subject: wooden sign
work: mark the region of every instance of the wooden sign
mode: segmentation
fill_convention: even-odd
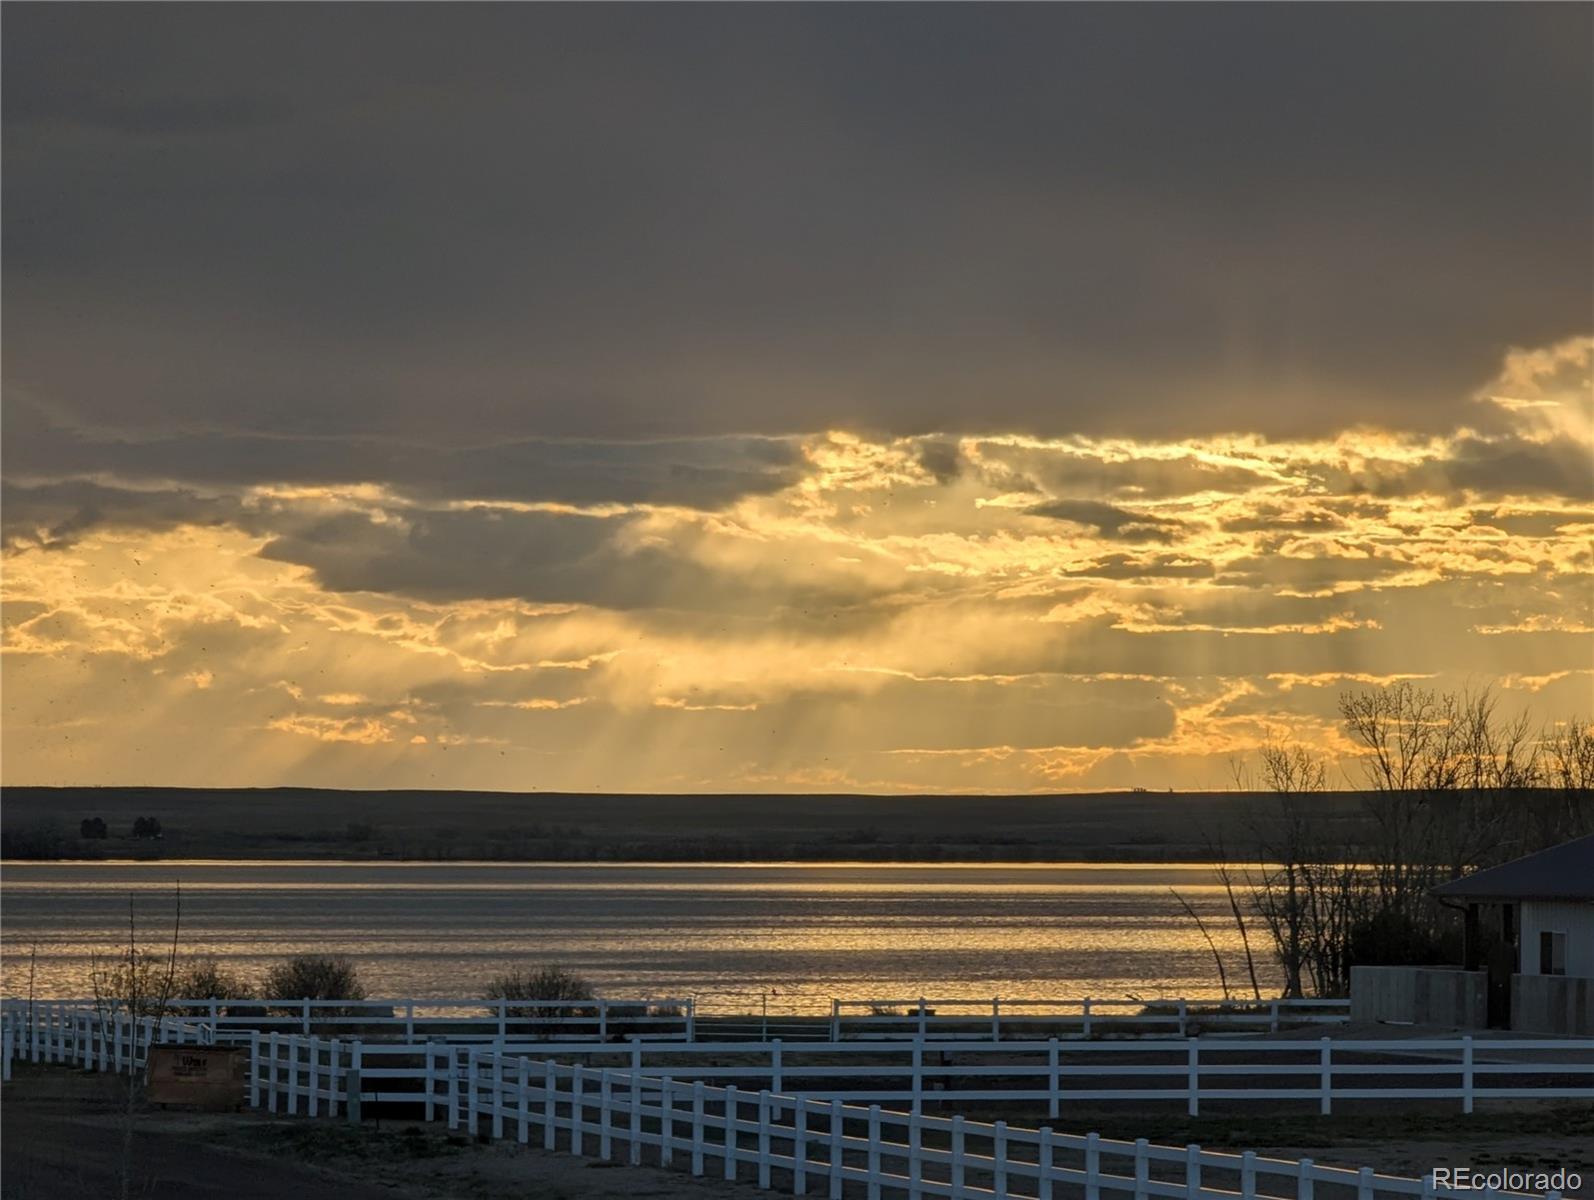
[[[150,1048],[147,1081],[147,1098],[151,1103],[195,1106],[207,1110],[227,1110],[242,1107],[247,1099],[248,1052],[239,1049],[207,1046],[159,1045]]]

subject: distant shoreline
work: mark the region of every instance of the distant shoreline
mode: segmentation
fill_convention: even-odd
[[[1122,792],[1039,795],[649,794],[508,793],[410,790],[83,788],[5,788],[0,858],[15,861],[191,860],[248,861],[649,863],[812,862],[998,864],[1120,862],[1128,864],[1207,863],[1221,853],[1234,860],[1257,857],[1252,814],[1270,803],[1266,794],[1232,792]],[[1344,845],[1354,847],[1360,818],[1360,793],[1326,792],[1318,799],[1326,816],[1344,822]],[[130,837],[139,818],[158,820],[160,839]],[[106,837],[83,837],[84,823],[104,822]]]

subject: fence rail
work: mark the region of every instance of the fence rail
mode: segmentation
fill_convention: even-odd
[[[1260,1032],[1349,1019],[1348,1000],[1283,999],[1255,1001],[1032,998],[948,999],[932,998],[853,1000],[814,996],[773,996],[768,992],[735,992],[683,997],[598,997],[587,1001],[387,998],[360,1000],[176,998],[167,1003],[173,1012],[223,1028],[275,1030],[304,1034],[332,1031],[374,1036],[384,1032],[407,1039],[442,1034],[456,1040],[500,1041],[511,1035],[608,1039],[638,1036],[691,1041],[705,1030],[715,1036],[795,1040],[1004,1039],[1186,1036],[1193,1032]],[[31,1002],[72,1007],[93,1006],[91,998]],[[5,999],[7,1009],[29,1001]]]
[[[1053,1199],[1059,1185],[1083,1189],[1086,1200],[1119,1195],[1170,1200],[1361,1200],[1416,1196],[1429,1200],[1463,1200],[1461,1192],[1421,1180],[1261,1156],[1102,1138],[949,1117],[936,1117],[763,1090],[751,1092],[623,1070],[592,1068],[471,1047],[463,1050],[463,1088],[450,1092],[449,1127],[482,1135],[638,1165],[651,1156],[662,1167],[681,1162],[695,1176],[714,1175],[807,1196],[812,1189],[838,1200],[849,1183],[864,1185],[871,1200],[885,1195]],[[339,1075],[330,1075],[324,1089],[303,1079],[265,1087],[265,1102],[274,1109],[278,1094],[337,1105]],[[355,1100],[349,1115],[357,1117],[362,1075],[352,1066],[340,1078]],[[1521,1194],[1495,1192],[1501,1200]]]
[[[958,1039],[987,1036],[994,1041],[1007,1037],[1034,1037],[1038,1032],[1086,1039],[1103,1034],[1186,1036],[1193,1030],[1278,1031],[1289,1027],[1347,1021],[1350,1013],[1349,999],[1279,999],[1256,1001],[1173,999],[1168,1000],[991,998],[987,999],[941,999],[922,997],[907,999],[831,1000],[831,1041],[852,1037],[879,1039],[916,1037]]]
[[[511,1036],[533,1040],[650,1037],[690,1040],[695,1036],[695,1007],[691,998],[595,998],[589,1001],[474,999],[444,1000],[391,999],[354,1000],[178,998],[165,1002],[167,1010],[224,1030],[277,1030],[304,1034],[327,1030],[407,1038],[444,1035],[455,1041],[481,1040],[499,1042]],[[5,1012],[24,1006],[57,1011],[94,1007],[91,999],[32,1001],[5,999]]]
[[[476,1043],[373,1043],[250,1030],[250,1103],[277,1113],[360,1117],[364,1103],[397,1099],[423,1103],[428,1121],[443,1109],[452,1128],[530,1143],[613,1159],[624,1146],[626,1161],[640,1164],[649,1148],[666,1167],[679,1155],[695,1176],[714,1172],[732,1180],[752,1174],[761,1188],[783,1187],[804,1196],[814,1184],[838,1200],[846,1183],[863,1184],[869,1197],[1007,1197],[1052,1200],[1059,1183],[1090,1200],[1126,1195],[1138,1200],[1375,1200],[1416,1195],[1428,1200],[1476,1200],[1434,1182],[1258,1156],[1074,1135],[923,1113],[918,1097],[902,1112],[774,1086],[749,1090],[678,1077],[680,1070],[648,1073],[640,1057],[685,1050],[746,1055],[747,1044],[631,1043],[631,1069],[568,1063]],[[0,1017],[8,1079],[13,1056],[109,1069],[139,1064],[151,1043],[212,1042],[216,1031],[203,1023],[106,1015],[98,1011],[6,1008]],[[1535,1067],[1563,1074],[1594,1073],[1594,1039],[1533,1040],[1463,1039],[1464,1095],[1594,1096],[1594,1088],[1512,1090],[1477,1087],[1477,1075]],[[1455,1090],[1383,1088],[1346,1092],[1396,1097],[1455,1095]],[[1339,1070],[1373,1078],[1399,1072],[1398,1064],[1342,1064]],[[1409,1054],[1450,1052],[1455,1039],[1402,1042]],[[1489,1062],[1488,1053],[1557,1055],[1550,1063]],[[770,1068],[783,1083],[803,1070],[784,1063],[776,1042]],[[1312,1043],[1228,1043],[1225,1053]],[[867,1051],[864,1043],[844,1042],[824,1047],[837,1055]],[[928,1074],[923,1041],[912,1046],[920,1082]],[[814,1067],[833,1072],[879,1071],[879,1065]],[[988,1069],[973,1066],[941,1067],[950,1078]],[[1266,1072],[1264,1065],[1230,1064],[1229,1074]],[[563,1054],[585,1051],[566,1042],[539,1047]],[[1104,1051],[1145,1044],[1077,1043]],[[982,1089],[972,1094],[984,1099],[1011,1098],[1011,1094]],[[1188,1039],[1186,1053],[1198,1062],[1201,1040]],[[1051,1058],[1044,1067],[1054,1084],[1062,1065]],[[965,1044],[990,1057],[990,1041]],[[903,1048],[895,1041],[873,1047],[879,1053]],[[1124,1098],[1147,1095],[1139,1088],[1114,1093]],[[389,1091],[395,1082],[420,1083],[420,1087]],[[937,1054],[966,1047],[935,1044]],[[602,1042],[586,1050],[613,1053]],[[722,1073],[749,1069],[718,1065]]]
[[[1594,1099],[1594,1038],[1231,1039],[1219,1037],[1130,1041],[657,1042],[636,1036],[627,1042],[550,1040],[512,1035],[486,1042],[451,1039],[390,1041],[211,1026],[209,1022],[157,1021],[172,1037],[249,1045],[257,1078],[264,1071],[319,1075],[323,1059],[283,1064],[281,1046],[306,1047],[305,1054],[326,1057],[326,1071],[362,1067],[369,1102],[408,1102],[428,1107],[428,1114],[457,1087],[465,1056],[474,1044],[497,1052],[824,1099],[899,1104],[921,1114],[927,1104],[1043,1104],[1055,1119],[1067,1106],[1154,1102],[1181,1105],[1193,1116],[1204,1104],[1295,1102],[1329,1114],[1336,1103],[1349,1100],[1456,1100],[1464,1113],[1481,1101],[1516,1099]],[[149,1030],[153,1017],[120,1040],[116,1031],[129,1020],[119,1015],[109,1033],[93,1010],[44,1005],[4,1010],[5,1059],[122,1063],[118,1047]]]
[[[988,1042],[954,1043],[720,1043],[507,1043],[476,1049],[535,1059],[583,1060],[583,1066],[828,1100],[897,1104],[911,1112],[957,1103],[1044,1105],[1053,1120],[1070,1108],[1159,1101],[1197,1116],[1211,1102],[1269,1103],[1292,1101],[1327,1115],[1345,1100],[1455,1100],[1466,1113],[1480,1102],[1505,1099],[1594,1099],[1594,1039],[1532,1040],[1454,1038],[1390,1042],[1317,1040],[1257,1043],[1193,1039],[1162,1043],[1004,1043],[998,1055]],[[360,1067],[363,1101],[423,1105],[429,1120],[436,1109],[458,1104],[471,1045],[366,1043],[273,1034],[251,1035],[256,1072],[295,1080]]]
[[[89,1070],[118,1072],[143,1066],[151,1044],[215,1044],[215,1029],[205,1024],[171,1017],[137,1016],[128,1013],[50,1004],[0,1010],[0,1079],[11,1080],[14,1061],[66,1064]]]

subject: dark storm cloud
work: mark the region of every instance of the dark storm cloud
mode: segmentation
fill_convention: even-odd
[[[683,530],[667,542],[636,535],[635,518],[554,512],[513,512],[474,508],[455,511],[410,511],[377,519],[359,513],[343,513],[308,522],[285,520],[283,531],[262,546],[261,557],[310,567],[322,587],[330,591],[386,593],[440,602],[485,599],[521,599],[541,603],[593,605],[617,611],[652,609],[799,620],[804,610],[847,611],[882,594],[880,587],[842,579],[786,580],[759,569],[740,571],[711,567],[692,558],[693,538]]]
[[[1351,490],[1363,490],[1383,497],[1464,491],[1485,495],[1550,495],[1585,501],[1594,499],[1594,470],[1588,443],[1564,434],[1542,442],[1510,437],[1493,440],[1460,437],[1446,457],[1433,459],[1416,467],[1392,471],[1374,471],[1352,481]]]
[[[1106,538],[1127,541],[1171,541],[1183,524],[1179,521],[1135,512],[1097,501],[1062,499],[1035,506],[1026,511],[1033,515],[1064,520],[1090,527]]]
[[[60,549],[72,545],[89,530],[109,524],[157,532],[185,525],[231,525],[247,528],[258,528],[258,519],[231,496],[203,496],[186,489],[139,490],[105,486],[79,479],[30,487],[17,486],[8,481],[0,485],[0,542],[6,549]]]
[[[554,437],[619,439],[862,428],[1166,434],[1235,429],[1294,432],[1361,422],[1450,429],[1457,400],[1490,375],[1505,344],[1545,344],[1586,327],[1591,239],[1590,9],[1586,6],[9,6],[4,51],[6,385],[82,425],[168,439],[259,436],[245,444],[187,443],[225,472],[296,477],[373,429],[436,450]],[[7,438],[7,470],[30,460],[27,436]],[[438,458],[436,471],[476,472],[480,457]]]
[[[84,471],[133,481],[181,480],[214,486],[271,484],[320,485],[378,483],[411,497],[581,504],[654,504],[717,508],[746,495],[771,493],[795,481],[803,462],[793,439],[730,435],[722,437],[632,442],[526,439],[483,445],[428,444],[414,439],[361,436],[302,436],[202,431],[119,435],[65,427],[22,399],[11,404],[10,433],[22,435],[28,453],[11,456],[7,464],[10,477],[45,479]]]

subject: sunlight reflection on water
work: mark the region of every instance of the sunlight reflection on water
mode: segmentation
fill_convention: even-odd
[[[486,978],[506,966],[555,962],[580,971],[609,993],[687,994],[727,989],[760,989],[844,999],[928,993],[950,998],[1033,995],[1156,996],[1217,994],[1210,951],[1169,890],[1175,887],[1203,916],[1225,952],[1240,950],[1221,886],[1202,867],[1120,864],[965,865],[961,864],[383,864],[166,862],[143,864],[6,864],[0,897],[4,910],[5,992],[26,992],[30,947],[39,946],[34,988],[41,997],[83,994],[91,957],[125,942],[129,895],[150,941],[170,940],[173,883],[181,880],[183,952],[214,955],[247,972],[290,952],[338,952],[353,956],[372,994],[441,998],[479,991]]]

